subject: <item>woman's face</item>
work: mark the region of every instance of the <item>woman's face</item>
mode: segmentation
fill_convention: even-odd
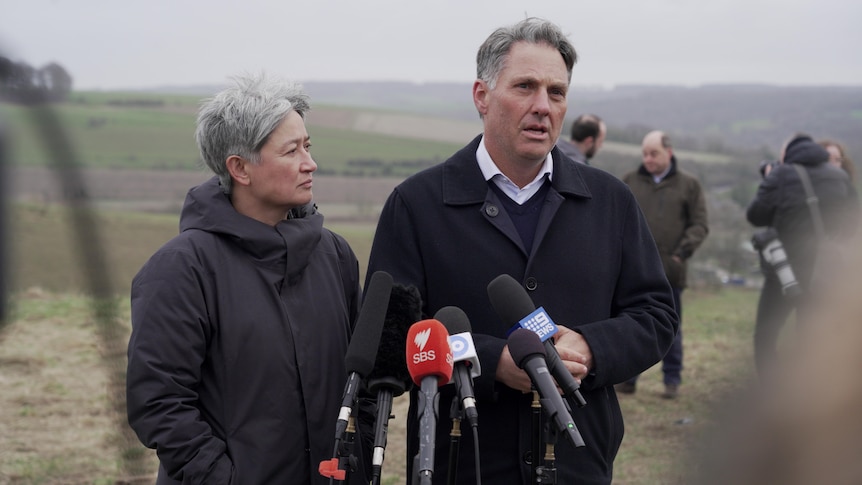
[[[838,168],[841,168],[842,164],[842,159],[843,157],[840,150],[836,145],[830,145],[826,147],[827,152],[829,152],[829,163]]]

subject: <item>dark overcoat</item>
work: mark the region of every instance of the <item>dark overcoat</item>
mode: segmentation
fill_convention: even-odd
[[[556,323],[580,331],[591,347],[596,366],[581,388],[588,405],[573,410],[573,418],[587,446],[576,449],[563,440],[556,445],[558,483],[610,484],[613,461],[623,437],[623,421],[613,385],[640,373],[660,360],[671,344],[678,325],[671,294],[653,239],[628,187],[608,173],[570,160],[554,148],[553,179],[542,208],[531,254],[526,253],[518,233],[499,200],[482,175],[475,156],[480,136],[445,162],[409,178],[395,188],[382,211],[370,258],[368,274],[381,270],[391,273],[396,282],[415,285],[421,293],[424,314],[432,315],[443,306],[459,306],[469,317],[483,373],[475,382],[479,420],[478,433],[482,482],[498,485],[529,483],[530,437],[539,430],[531,429],[530,396],[497,383],[494,376],[512,322],[502,322],[489,302],[487,284],[505,272],[524,284],[536,306],[542,306]],[[455,386],[440,387],[440,416],[436,436],[434,483],[445,483],[449,457],[449,411]],[[472,435],[466,429],[460,445],[458,484],[475,484]],[[419,447],[415,391],[408,419],[408,468]]]
[[[762,181],[754,198],[747,208],[746,217],[751,224],[758,227],[770,226],[775,228],[787,254],[788,259],[797,279],[803,287],[807,287],[813,268],[817,246],[817,237],[811,212],[801,180],[793,165],[799,165],[806,170],[816,196],[827,237],[842,240],[854,236],[859,224],[859,201],[856,189],[845,172],[827,163],[829,155],[826,150],[809,138],[800,138],[788,146],[783,162],[774,168]]]

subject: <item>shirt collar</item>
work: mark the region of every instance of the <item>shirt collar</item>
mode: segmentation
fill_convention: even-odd
[[[533,181],[522,188],[520,188],[502,173],[489,154],[485,145],[483,136],[476,151],[476,157],[481,171],[486,181],[490,180],[502,190],[507,196],[520,205],[527,201],[540,189],[545,178],[552,179],[553,171],[553,158],[549,152],[542,166]]]
[[[672,168],[672,164],[668,164],[668,166],[661,174],[655,175],[652,176],[654,183],[658,184],[659,183],[669,174]]]

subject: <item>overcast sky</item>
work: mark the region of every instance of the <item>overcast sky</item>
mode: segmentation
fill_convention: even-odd
[[[862,0],[441,0],[419,1],[401,0],[241,0],[0,0],[0,54],[38,68],[52,61],[61,64],[73,77],[75,89],[114,89],[224,83],[232,74],[265,71],[304,82],[326,80],[383,80],[472,82],[475,76],[475,53],[482,40],[498,26],[514,23],[527,15],[548,18],[562,27],[581,57],[573,72],[573,85],[613,85],[639,83],[694,85],[709,83],[765,83],[787,85],[862,85]]]

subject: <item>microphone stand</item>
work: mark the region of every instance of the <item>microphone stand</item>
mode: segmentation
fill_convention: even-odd
[[[558,438],[558,434],[555,427],[546,422],[544,428],[544,433],[546,437],[545,444],[545,452],[543,458],[543,464],[536,467],[536,484],[556,484],[555,448],[556,443]]]
[[[353,412],[347,422],[347,426],[342,439],[336,441],[334,452],[334,457],[330,460],[322,461],[319,465],[319,473],[323,476],[329,478],[329,483],[333,484],[335,480],[342,482],[347,482],[349,477],[349,473],[356,470],[357,458],[353,453],[355,444],[355,418]]]
[[[458,460],[459,446],[461,434],[461,429],[460,425],[463,415],[457,395],[453,399],[450,408],[450,417],[452,421],[452,427],[450,433],[450,443],[448,467],[447,480],[447,485],[453,485],[456,483]]]
[[[348,426],[345,433],[345,437],[341,444],[341,448],[339,451],[339,469],[344,470],[345,473],[342,479],[345,483],[348,482],[350,472],[355,471],[356,463],[356,456],[353,454],[355,445],[355,418],[352,414],[348,421]]]
[[[532,394],[533,398],[531,404],[531,426],[533,430],[531,437],[531,483],[538,483],[538,471],[542,446],[541,429],[542,431],[542,411],[539,392],[533,389]]]

